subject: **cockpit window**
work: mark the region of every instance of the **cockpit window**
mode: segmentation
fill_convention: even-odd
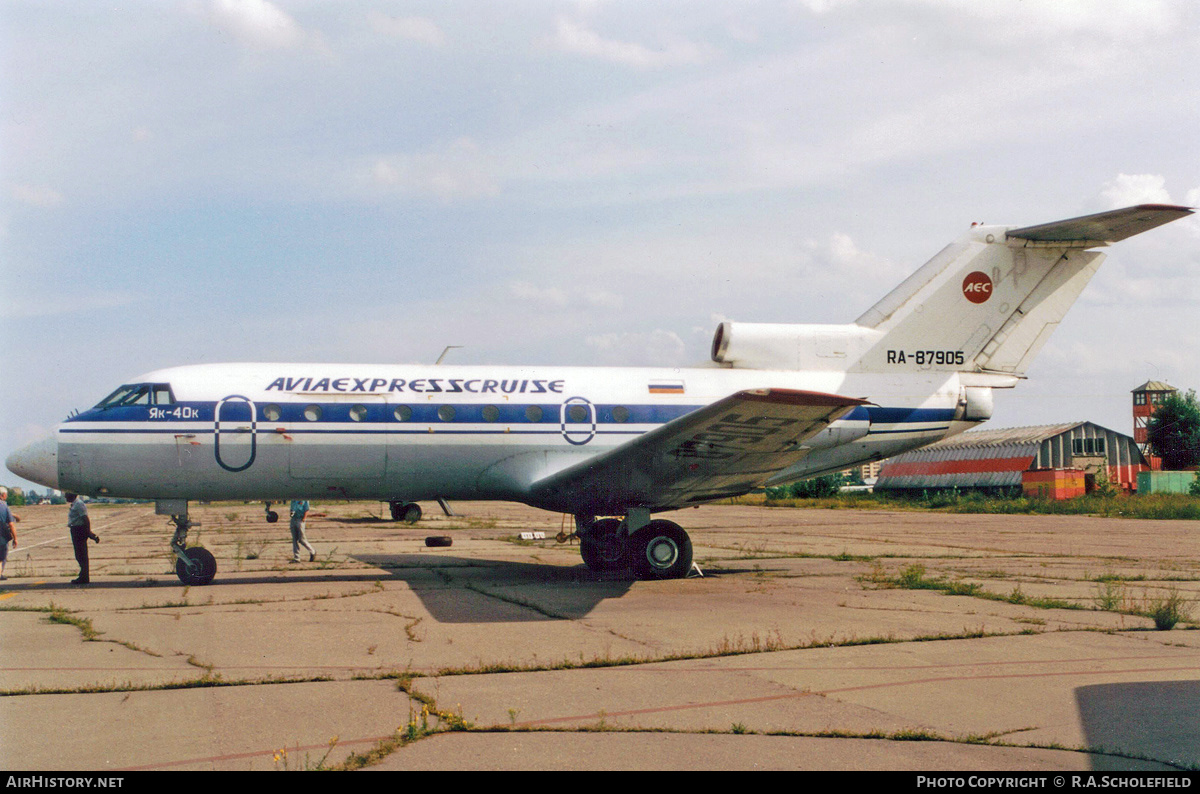
[[[99,403],[95,408],[104,409],[124,406],[143,405],[166,405],[173,404],[174,400],[170,385],[166,384],[141,383],[135,384],[123,385]]]

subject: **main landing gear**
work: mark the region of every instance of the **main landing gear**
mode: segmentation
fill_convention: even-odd
[[[217,565],[213,554],[203,547],[186,547],[187,532],[194,525],[188,518],[186,501],[172,500],[168,502],[160,501],[156,507],[156,512],[168,514],[176,528],[170,544],[171,549],[176,557],[176,573],[182,584],[201,586],[211,583],[217,571]]]
[[[685,578],[693,568],[693,550],[690,536],[676,523],[662,519],[650,520],[648,510],[631,510],[625,519],[607,518],[596,519],[590,516],[576,516],[576,533],[580,540],[580,552],[586,566],[593,571],[609,571],[629,568],[637,578],[646,580]]]
[[[389,503],[391,518],[395,521],[403,521],[410,524],[415,524],[422,518],[422,509],[416,502],[405,502],[396,500]]]

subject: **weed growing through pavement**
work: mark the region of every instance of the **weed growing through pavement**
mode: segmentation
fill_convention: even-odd
[[[1123,612],[1128,610],[1126,588],[1124,581],[1112,579],[1103,579],[1097,582],[1093,603],[1098,610],[1112,612]]]
[[[1190,609],[1185,601],[1176,588],[1171,587],[1165,597],[1144,600],[1142,613],[1153,620],[1158,630],[1169,630],[1175,627],[1178,623],[1190,621]]]

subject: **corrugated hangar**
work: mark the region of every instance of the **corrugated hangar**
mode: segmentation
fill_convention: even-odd
[[[901,491],[954,488],[1005,491],[1018,489],[1060,498],[1081,495],[1093,485],[1097,474],[1105,474],[1112,485],[1128,490],[1136,490],[1137,472],[1149,469],[1133,437],[1087,422],[1061,424],[968,432],[884,461],[874,490]]]

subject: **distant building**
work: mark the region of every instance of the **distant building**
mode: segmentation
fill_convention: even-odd
[[[1118,433],[1090,422],[1074,422],[1062,424],[968,432],[884,461],[875,491],[908,491],[958,488],[990,491],[1049,490],[1053,496],[1073,496],[1093,486],[1098,475],[1105,476],[1112,485],[1131,491],[1136,489],[1138,472],[1149,469],[1132,436]],[[1050,470],[1059,470],[1062,475],[1047,475]]]
[[[1178,392],[1175,388],[1164,382],[1151,380],[1133,390],[1133,419],[1134,439],[1151,469],[1156,470],[1161,469],[1161,459],[1150,454],[1148,442],[1147,425],[1149,419],[1164,399],[1171,394]]]

